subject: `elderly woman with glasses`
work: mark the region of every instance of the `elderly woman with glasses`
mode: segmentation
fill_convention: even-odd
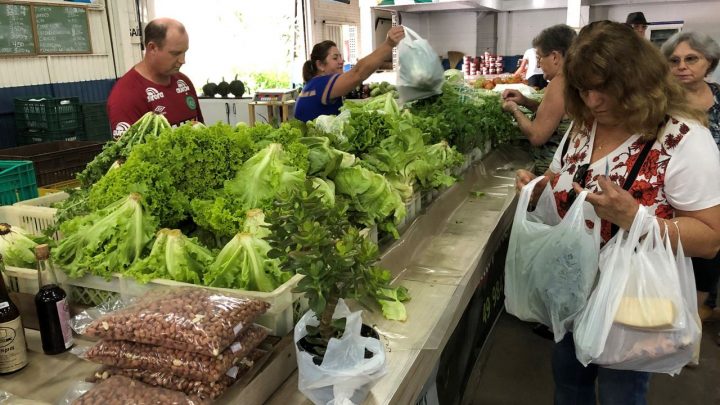
[[[671,37],[663,44],[661,51],[670,64],[670,70],[685,89],[688,103],[698,108],[708,112],[708,126],[718,147],[720,148],[720,85],[716,83],[710,83],[705,80],[717,67],[720,56],[720,47],[715,41],[705,34],[690,31],[677,33]],[[698,294],[698,306],[701,319],[705,320],[710,317],[713,312],[710,306],[704,304],[711,293],[716,293],[720,274],[720,254],[712,259],[693,258],[693,267],[695,272],[696,286]],[[720,310],[716,310],[716,314],[720,315]]]
[[[640,205],[645,207],[675,243],[680,238],[686,255],[711,258],[717,255],[720,247],[720,154],[707,128],[705,112],[688,104],[683,89],[676,81],[662,55],[650,42],[634,34],[629,26],[603,20],[583,27],[567,54],[563,69],[565,77],[564,95],[568,113],[574,123],[562,141],[569,145],[564,156],[559,149],[545,178],[550,182],[558,211],[563,217],[569,208],[571,191],[577,194],[584,188],[590,191],[586,199],[601,219],[602,241],[607,242],[615,229],[629,229]],[[573,333],[568,333],[553,348],[552,368],[555,385],[555,404],[645,405],[650,373],[643,370],[619,370],[591,364],[585,367],[576,359]],[[523,186],[534,176],[526,171],[518,171],[517,186]]]

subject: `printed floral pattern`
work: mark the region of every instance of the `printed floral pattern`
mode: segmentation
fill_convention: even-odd
[[[640,169],[636,178],[629,191],[641,205],[648,207],[660,218],[673,218],[673,211],[664,194],[665,171],[676,147],[689,131],[688,125],[670,117],[660,137],[654,144]],[[560,174],[553,179],[552,186],[559,214],[563,218],[570,207],[568,196],[576,170],[581,165],[589,163],[594,134],[590,132],[592,127],[583,125],[573,135],[573,140],[568,149]],[[609,177],[613,182],[623,185],[645,144],[638,135],[634,135],[629,140],[606,157],[595,162],[587,171],[585,188],[592,191],[598,191],[597,179],[599,175],[605,172],[606,158],[608,163]],[[610,240],[611,224],[602,220],[601,234],[604,241]]]
[[[714,103],[708,111],[709,124],[709,128],[714,139],[720,149],[720,85],[716,83],[708,83],[711,89],[714,97]]]

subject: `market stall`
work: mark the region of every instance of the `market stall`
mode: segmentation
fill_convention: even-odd
[[[381,264],[393,270],[398,282],[408,287],[413,298],[406,303],[408,320],[403,323],[385,320],[380,313],[366,313],[366,322],[375,325],[387,350],[388,374],[373,387],[366,403],[415,403],[422,392],[473,296],[481,289],[490,300],[483,310],[487,311],[485,321],[491,324],[501,304],[497,289],[502,287],[501,268],[491,266],[509,228],[514,204],[514,169],[529,166],[530,159],[517,148],[499,148],[476,163],[465,174],[464,180],[446,191],[415,220],[401,238],[386,249]],[[42,403],[52,403],[74,384],[93,372],[95,365],[81,360],[69,352],[51,357],[41,354],[38,332],[29,330],[30,364],[25,370],[2,380],[0,389]],[[233,398],[249,400],[267,395],[268,403],[306,403],[306,399],[297,389],[297,377],[294,373],[285,381],[276,377],[295,367],[294,351],[288,342],[282,342],[255,376],[251,386],[241,384],[232,388],[220,399],[232,402]],[[80,340],[78,346],[89,345],[88,341]],[[277,391],[270,387],[278,383]]]

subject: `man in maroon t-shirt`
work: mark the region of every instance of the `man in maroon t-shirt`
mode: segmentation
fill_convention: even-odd
[[[150,21],[144,31],[145,54],[143,59],[118,80],[111,91],[107,104],[107,111],[115,139],[119,139],[126,130],[146,113],[150,111],[165,115],[171,125],[177,125],[187,121],[203,121],[196,92],[189,78],[178,71],[185,62],[185,54],[189,47],[189,38],[184,26],[178,21],[166,17]]]

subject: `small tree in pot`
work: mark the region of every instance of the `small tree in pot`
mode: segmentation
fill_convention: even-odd
[[[344,328],[344,320],[332,321],[339,298],[352,298],[367,307],[378,300],[388,300],[387,291],[396,291],[389,288],[391,273],[376,266],[379,254],[377,245],[366,238],[348,219],[347,202],[341,198],[335,199],[333,187],[323,180],[307,181],[305,188],[279,200],[269,212],[268,217],[273,235],[270,239],[273,249],[269,255],[280,259],[282,268],[305,276],[298,284],[297,291],[305,293],[311,310],[319,315],[319,326],[308,330],[309,339],[317,346],[326,346],[331,337],[340,337]],[[401,287],[401,296],[407,297],[405,289]]]

